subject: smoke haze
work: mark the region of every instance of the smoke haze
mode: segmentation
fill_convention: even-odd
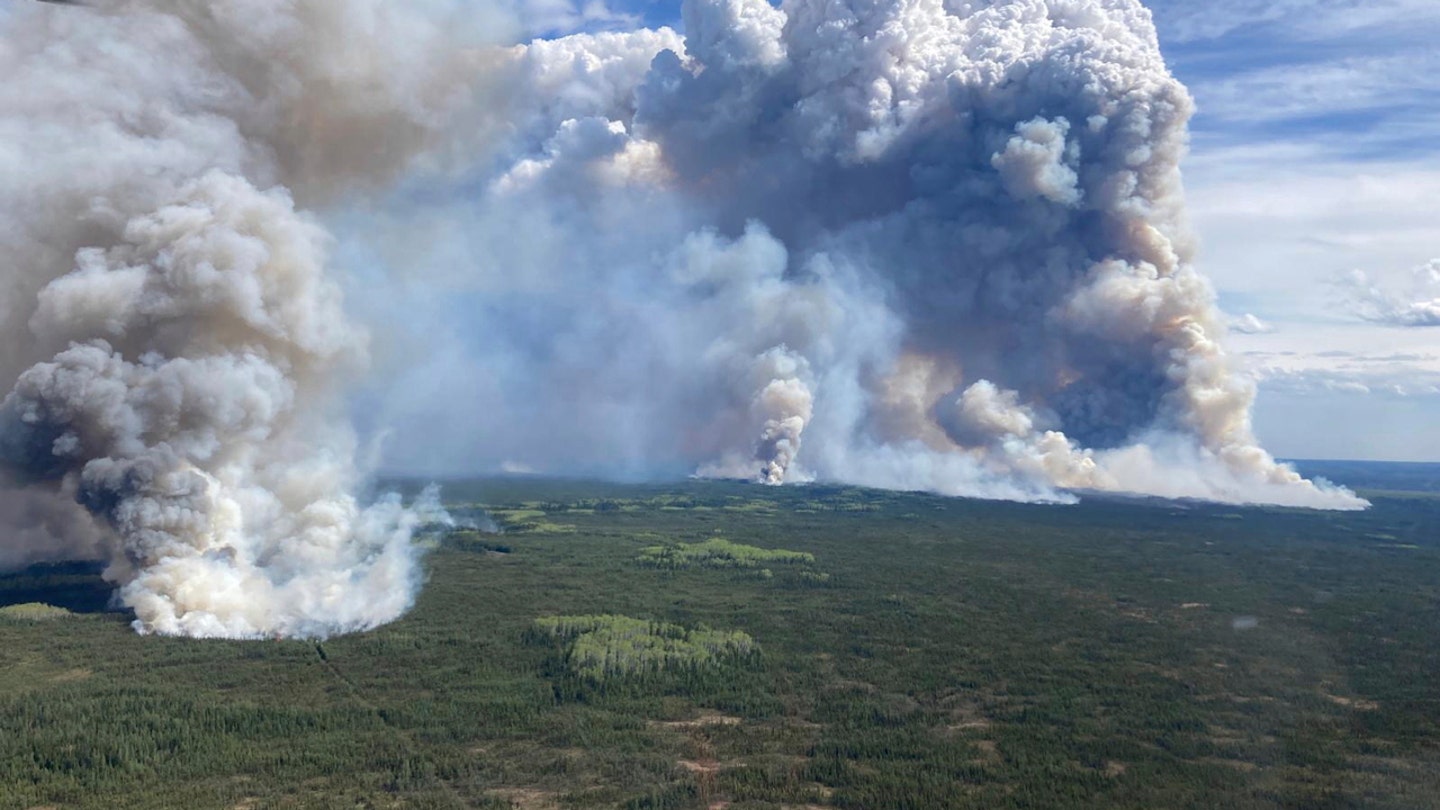
[[[816,479],[1018,500],[1068,500],[1077,489],[1333,508],[1363,507],[1351,493],[1306,481],[1258,447],[1249,424],[1255,386],[1224,353],[1224,318],[1193,262],[1179,173],[1192,101],[1163,65],[1149,13],[1135,0],[865,1],[688,0],[682,36],[668,29],[568,36],[516,46],[508,15],[470,3],[304,0],[134,1],[85,8],[28,3],[0,18],[0,241],[6,249],[0,368],[8,394],[0,408],[0,513],[9,527],[0,565],[101,554],[142,632],[216,636],[318,635],[372,627],[407,610],[419,578],[410,533],[439,507],[358,502],[370,448],[392,469],[453,473],[516,468],[637,478],[697,472],[781,484]]]

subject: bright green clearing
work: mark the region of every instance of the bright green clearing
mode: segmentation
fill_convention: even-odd
[[[30,602],[0,607],[0,618],[22,621],[48,621],[68,617],[73,614],[67,609],[37,602]]]
[[[751,637],[742,632],[724,632],[701,627],[691,630],[675,624],[621,616],[602,615],[546,617],[536,620],[535,627],[544,636],[566,646],[566,663],[575,674],[596,682],[618,677],[632,677],[717,668],[744,660],[759,652]]]
[[[642,548],[637,559],[642,565],[671,570],[676,570],[695,567],[708,568],[759,568],[769,565],[814,565],[815,557],[812,553],[777,549],[768,549],[732,542],[720,537],[713,537],[698,543],[681,543],[674,545],[659,545]]]

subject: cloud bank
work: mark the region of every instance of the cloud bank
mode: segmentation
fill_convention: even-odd
[[[409,606],[417,577],[409,534],[424,515],[391,499],[364,508],[352,408],[367,427],[394,426],[385,460],[398,467],[512,465],[625,477],[694,471],[779,483],[817,479],[1022,500],[1066,500],[1074,488],[1349,509],[1363,501],[1304,480],[1256,445],[1248,420],[1255,389],[1223,351],[1224,320],[1193,263],[1179,174],[1192,102],[1161,59],[1149,13],[1134,0],[1005,0],[943,3],[693,0],[684,4],[684,37],[666,29],[584,34],[502,48],[503,19],[471,4],[233,0],[203,4],[138,0],[87,8],[36,5],[5,17],[0,48],[0,192],[8,294],[0,308],[4,514],[17,527],[5,555],[17,561],[102,551],[141,631],[223,636],[310,635],[372,627]]]

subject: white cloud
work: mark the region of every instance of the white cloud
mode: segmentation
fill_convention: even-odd
[[[1356,163],[1330,154],[1324,146],[1294,141],[1199,150],[1184,165],[1191,219],[1200,237],[1200,264],[1223,295],[1243,299],[1244,309],[1282,328],[1289,322],[1334,321],[1333,280],[1357,267],[1414,267],[1434,257],[1440,218],[1432,202],[1440,197],[1440,168],[1431,160]],[[1320,335],[1321,340],[1344,340],[1344,335]]]
[[[617,11],[611,8],[605,0],[518,0],[516,14],[525,30],[532,35],[548,35],[567,34],[579,31],[588,31],[630,29],[637,27],[640,21],[639,15]]]
[[[1199,99],[1203,116],[1233,125],[1370,111],[1378,120],[1414,116],[1429,124],[1440,120],[1434,105],[1435,94],[1440,85],[1440,54],[1431,49],[1415,49],[1392,53],[1378,53],[1340,59],[1283,64],[1196,83],[1193,88]]]
[[[1425,462],[1440,457],[1440,432],[1434,429],[1434,411],[1440,403],[1440,360],[1432,340],[1424,341],[1421,330],[1397,330],[1358,324],[1337,328],[1333,325],[1297,329],[1298,334],[1242,336],[1235,343],[1251,347],[1266,347],[1246,352],[1245,359],[1261,385],[1253,420],[1258,434],[1274,452],[1289,458],[1350,458]],[[1328,345],[1353,345],[1357,351],[1316,349]]]
[[[1310,0],[1306,2],[1286,4],[1295,7],[1286,20],[1294,25],[1298,38],[1315,39],[1357,37],[1369,34],[1382,38],[1419,39],[1440,29],[1440,19],[1433,0],[1366,0],[1360,3],[1353,0]]]
[[[1299,11],[1316,6],[1316,0],[1216,0],[1201,4],[1183,0],[1156,0],[1150,4],[1163,39],[1178,42],[1190,42],[1220,38],[1244,26],[1283,20]]]
[[[1195,121],[1199,142],[1238,145],[1263,139],[1300,138],[1325,143],[1329,152],[1369,159],[1432,151],[1440,115],[1434,100],[1440,96],[1440,55],[1434,47],[1440,28],[1434,0],[1223,0],[1201,4],[1171,0],[1152,0],[1157,27],[1172,65],[1194,93],[1200,112]]]
[[[1239,316],[1232,316],[1227,323],[1229,329],[1233,332],[1244,334],[1265,334],[1275,331],[1274,326],[1251,313],[1246,313]]]
[[[1404,274],[1372,274],[1362,270],[1354,270],[1342,277],[1338,283],[1348,310],[1364,320],[1397,327],[1429,327],[1440,326],[1440,260],[1433,260]]]
[[[1357,325],[1356,330],[1368,335],[1388,332],[1398,349],[1387,351],[1381,340],[1353,339],[1346,342],[1366,345],[1375,351],[1292,351],[1249,353],[1246,358],[1259,378],[1260,392],[1254,416],[1256,431],[1275,452],[1287,458],[1348,458],[1405,461],[1432,461],[1440,456],[1440,431],[1435,430],[1434,414],[1440,403],[1440,358],[1435,355],[1433,341],[1427,346],[1418,339],[1420,330],[1397,330]],[[1278,335],[1257,340],[1278,340]]]
[[[1371,30],[1413,32],[1440,28],[1440,20],[1435,17],[1433,0],[1369,0],[1359,3],[1349,0],[1213,0],[1201,4],[1188,0],[1153,0],[1150,4],[1163,40],[1181,43],[1191,43],[1218,39],[1250,27],[1264,26],[1267,34],[1298,40],[1313,40],[1357,35]]]
[[[1365,372],[1347,372],[1313,369],[1300,371],[1274,370],[1259,377],[1266,391],[1271,393],[1300,394],[1335,393],[1378,396],[1399,398],[1440,397],[1440,374],[1425,372],[1390,373],[1383,370],[1372,370]]]

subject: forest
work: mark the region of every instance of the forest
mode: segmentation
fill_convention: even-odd
[[[1370,511],[1337,513],[1086,496],[1079,505],[1022,505],[819,485],[775,487],[708,481],[637,485],[517,477],[444,482],[445,501],[459,525],[425,532],[427,582],[412,612],[374,632],[316,640],[212,641],[135,635],[93,564],[42,565],[0,576],[0,808],[770,808],[1426,808],[1440,805],[1440,496],[1426,490],[1435,470],[1410,470],[1374,479],[1416,484],[1416,491],[1369,489]]]

